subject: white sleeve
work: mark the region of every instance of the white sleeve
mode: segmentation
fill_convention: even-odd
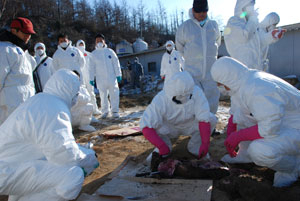
[[[185,24],[182,24],[178,29],[176,33],[176,40],[175,38],[176,44],[176,48],[183,56],[184,54],[184,48],[185,44],[184,33],[184,27],[183,25]]]
[[[167,61],[166,62],[166,58],[165,54],[167,53],[164,53],[162,58],[161,65],[160,76],[165,76],[166,74],[166,72],[165,65]]]
[[[56,54],[54,52],[52,63],[53,68],[54,72],[60,69],[59,64],[59,62]]]
[[[121,68],[120,67],[120,63],[118,58],[116,54],[113,50],[110,50],[112,54],[112,60],[114,69],[116,76],[116,77],[121,76],[122,76]]]
[[[207,100],[204,93],[203,92],[198,86],[195,86],[194,89],[192,97],[193,101],[194,99],[194,104],[195,116],[197,120],[197,121],[202,122],[210,122],[210,108]]]
[[[284,97],[280,96],[276,89],[272,90],[273,89],[266,91],[265,89],[265,93],[259,92],[261,93],[253,92],[255,93],[250,93],[251,95],[250,97],[248,93],[247,104],[253,116],[257,121],[258,123],[258,127],[260,135],[265,138],[272,137],[278,135],[278,132],[281,126],[281,120],[285,112],[285,111],[284,107],[285,103]]]
[[[271,31],[269,32],[265,32],[261,30],[259,33],[260,39],[262,40],[260,40],[263,47],[269,46],[269,45],[278,41],[278,39],[275,39],[273,36]]]
[[[177,52],[177,56],[179,60],[180,65],[182,69],[183,71],[185,67],[185,60],[183,56],[182,56],[180,52]]]
[[[254,16],[252,17],[246,22],[240,19],[236,19],[238,18],[234,16],[235,17],[230,18],[226,29],[231,32],[230,33],[231,37],[240,42],[247,42],[252,36],[255,33],[258,26],[257,22],[255,21]]]
[[[16,63],[18,59],[18,57],[16,53],[15,53],[8,55],[3,52],[1,52],[0,57],[0,88],[0,92],[1,92],[4,86],[6,78],[9,73],[11,69],[10,67],[10,63]],[[9,62],[8,57],[10,57],[10,61],[12,62]]]
[[[221,44],[221,31],[220,33],[219,28],[217,22],[215,22],[216,36],[216,42],[218,46],[219,48]]]
[[[140,128],[142,129],[146,127],[152,128],[156,129],[157,128],[162,124],[163,120],[164,108],[165,110],[166,106],[164,106],[164,102],[161,98],[160,95],[162,92],[159,93],[159,94],[155,96],[150,105],[146,108],[145,112],[144,112],[140,122]]]
[[[90,54],[89,57],[89,73],[90,81],[93,81],[95,77],[96,69],[96,65],[95,60],[93,54]]]
[[[86,156],[79,149],[75,141],[74,137],[72,133],[72,128],[70,116],[64,112],[60,112],[56,117],[52,118],[51,117],[52,121],[47,122],[46,129],[40,129],[42,133],[37,133],[37,144],[39,145],[47,160],[52,163],[62,165],[77,165]]]

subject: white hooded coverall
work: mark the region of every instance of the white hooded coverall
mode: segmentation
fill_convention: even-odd
[[[217,120],[214,114],[210,112],[207,100],[202,90],[194,83],[193,79],[189,73],[185,71],[174,74],[165,85],[163,90],[156,95],[149,106],[148,106],[143,115],[140,122],[140,128],[142,129],[146,127],[155,129],[157,133],[166,144],[171,151],[172,149],[171,138],[177,138],[181,135],[192,136],[188,144],[188,151],[196,156],[198,156],[201,143],[201,138],[198,126],[200,122],[210,122],[211,126],[211,132],[215,128]],[[185,95],[183,96],[189,96],[192,94],[191,98],[185,104],[177,104],[172,100],[174,96]]]
[[[21,48],[11,42],[1,41],[0,44],[0,125],[4,122],[9,115],[22,103],[35,94],[35,90],[33,81],[32,72],[33,68],[32,67],[31,59],[27,50],[25,51]]]
[[[169,54],[168,52],[164,53],[162,58],[161,65],[161,70],[160,75],[164,77],[165,77],[165,83],[170,77],[171,79],[172,75],[183,70],[184,68],[184,59],[179,52],[175,50],[175,46],[173,42],[171,43],[168,41],[166,44],[166,45],[171,44],[173,48],[172,52]]]
[[[83,70],[85,67],[85,60],[83,55],[80,50],[75,47],[73,47],[71,41],[69,41],[69,44],[65,51],[60,45],[59,45],[53,56],[53,66],[55,70],[58,70],[63,68],[71,70],[76,70],[80,75],[81,84],[82,83],[84,83],[84,77]]]
[[[224,31],[224,38],[227,50],[230,56],[245,64],[248,68],[260,70],[268,71],[268,67],[265,64],[267,57],[267,47],[272,43],[276,42],[278,39],[273,38],[271,31],[267,32],[262,30],[260,30],[257,16],[251,16],[241,17],[246,7],[251,4],[252,0],[237,0],[235,8],[234,15],[230,18]]]
[[[109,112],[109,108],[108,95],[110,96],[111,110],[114,114],[119,112],[119,88],[117,80],[117,77],[122,75],[119,61],[117,56],[113,50],[109,48],[105,47],[101,48],[97,47],[92,53],[95,66],[95,71],[97,87],[99,89],[101,101],[101,110],[102,114],[106,114]]]
[[[70,109],[73,97],[75,97],[79,89],[80,83],[78,76],[74,73],[68,70],[63,69],[56,72],[48,81],[43,92],[32,97],[16,109],[0,127],[0,194],[5,195],[9,195],[9,201],[39,201],[43,200],[52,201],[63,201],[75,199],[79,193],[84,179],[84,171],[89,174],[99,164],[92,149],[87,151],[76,144],[72,131]]]
[[[190,19],[184,22],[178,29],[176,33],[176,46],[178,50],[183,56],[185,60],[185,70],[189,72],[192,76],[196,84],[203,90],[206,97],[208,101],[210,107],[210,111],[215,114],[217,111],[219,101],[220,93],[215,82],[211,79],[210,71],[212,64],[216,61],[218,52],[218,48],[221,43],[221,35],[216,21],[208,19],[203,27],[200,26],[200,22],[194,18],[192,11],[190,8],[189,13]]]
[[[83,40],[78,40],[76,44],[76,46],[83,54],[86,62],[83,70],[84,78],[84,82],[90,96],[90,102],[93,106],[93,111],[96,112],[97,112],[98,108],[96,98],[94,91],[94,85],[93,87],[90,83],[90,81],[94,81],[95,75],[95,68],[94,70],[95,65],[93,63],[94,61],[90,52],[86,51],[85,48],[86,48],[85,43]],[[85,44],[82,46],[80,46],[81,43]]]
[[[258,165],[262,166],[266,166],[276,171],[274,181],[274,186],[282,186],[287,185],[296,180],[299,174],[300,166],[300,94],[298,90],[291,85],[276,76],[260,71],[249,69],[241,63],[234,59],[228,57],[224,57],[215,62],[212,68],[211,72],[214,80],[229,87],[231,96],[236,102],[234,110],[231,110],[233,117],[233,122],[246,128],[257,124],[259,133],[264,139],[259,139],[252,141],[243,141],[248,143],[249,147],[247,147],[243,157],[246,157]]]
[[[52,64],[53,60],[51,57],[49,57],[42,63],[41,63],[47,56],[46,52],[46,48],[44,44],[42,43],[37,43],[34,48],[35,54],[35,59],[38,66],[34,66],[37,67],[38,67],[37,73],[38,73],[43,90],[45,86],[45,85],[49,78],[53,75],[55,71]],[[43,47],[44,49],[44,53],[41,57],[37,52],[37,48],[39,47]],[[35,70],[34,68],[33,70]]]
[[[95,128],[89,125],[91,121],[93,113],[93,110],[89,109],[91,108],[90,99],[89,93],[84,93],[86,92],[86,88],[85,84],[86,76],[84,73],[85,66],[86,64],[84,56],[78,48],[71,46],[71,40],[66,50],[65,50],[59,46],[53,56],[53,65],[54,69],[58,70],[63,68],[71,70],[76,70],[80,75],[81,85],[82,83],[80,93],[82,94],[77,101],[76,105],[73,105],[74,109],[71,109],[72,117],[72,123],[74,127],[77,126],[84,128],[81,130],[91,131],[95,131]],[[88,111],[91,114],[87,115]]]

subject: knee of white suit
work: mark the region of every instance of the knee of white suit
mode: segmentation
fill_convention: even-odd
[[[248,148],[248,153],[250,157],[254,163],[261,166],[265,166],[270,168],[277,164],[280,161],[281,155],[278,155],[275,147],[268,146],[264,144],[264,140],[256,140],[251,143]]]
[[[80,167],[74,166],[67,171],[63,178],[60,178],[60,183],[57,185],[56,190],[57,194],[64,198],[64,199],[71,200],[76,198],[80,191],[84,180],[84,176],[83,171]]]

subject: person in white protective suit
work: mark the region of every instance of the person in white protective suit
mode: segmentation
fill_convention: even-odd
[[[72,46],[72,42],[68,39],[68,35],[64,33],[62,33],[58,35],[58,47],[53,56],[53,66],[55,70],[58,70],[64,68],[71,70],[76,70],[80,75],[81,83],[85,84],[84,83],[84,77],[83,70],[85,66],[85,60],[83,55],[81,51],[75,47]]]
[[[91,99],[91,104],[93,104],[93,113],[96,115],[102,114],[98,108],[96,98],[94,91],[95,81],[94,82],[95,75],[95,71],[92,56],[90,52],[86,51],[86,46],[84,41],[82,40],[78,40],[76,44],[76,47],[83,53],[86,63],[86,64],[83,70],[84,75],[84,81],[87,89],[90,95]]]
[[[103,34],[99,34],[95,37],[96,49],[92,53],[95,63],[96,83],[100,93],[101,105],[101,111],[102,115],[101,118],[106,118],[108,114],[110,109],[109,105],[108,96],[109,94],[112,115],[115,119],[119,117],[119,89],[118,82],[120,83],[122,79],[122,75],[119,61],[117,56],[113,50],[107,47],[105,41],[105,37]]]
[[[44,91],[30,98],[16,109],[0,127],[0,195],[9,195],[9,201],[39,201],[43,200],[52,201],[63,201],[72,200],[76,198],[80,191],[84,180],[84,176],[91,173],[99,164],[94,151],[80,146],[76,144],[72,131],[70,109],[76,98],[80,85],[79,77],[72,71],[65,69],[61,69],[54,74],[48,81],[45,86]]]
[[[184,22],[178,29],[176,33],[176,45],[177,49],[183,56],[185,60],[185,65],[184,70],[188,71],[192,76],[195,82],[204,92],[209,103],[210,107],[210,111],[215,114],[217,111],[219,101],[220,93],[218,89],[216,84],[211,77],[210,72],[212,64],[216,61],[218,52],[218,48],[221,43],[221,35],[216,21],[212,20],[207,16],[208,6],[207,0],[194,0],[193,7],[189,12],[190,19]]]
[[[37,64],[34,70],[34,73],[33,73],[36,91],[36,93],[38,92],[42,92],[44,88],[46,83],[50,77],[54,74],[54,71],[52,63],[52,58],[46,55],[46,48],[44,44],[39,42],[40,43],[36,43],[34,47],[35,55],[35,60]]]
[[[234,158],[240,158],[234,162],[244,161],[253,162],[260,166],[265,166],[276,171],[273,185],[277,187],[287,186],[297,180],[300,172],[300,151],[299,147],[300,141],[300,94],[298,90],[283,80],[275,76],[262,71],[250,69],[235,59],[228,57],[224,57],[215,62],[211,70],[212,76],[214,80],[225,87],[230,93],[232,98],[237,102],[239,107],[232,111],[227,130],[227,138],[224,144],[230,156]],[[236,153],[235,148],[242,142],[247,143],[247,147],[245,146]],[[241,127],[237,130],[236,124]]]
[[[0,125],[4,122],[7,117],[22,103],[35,94],[34,85],[32,75],[32,70],[33,70],[30,56],[28,52],[28,43],[31,37],[31,34],[35,34],[31,21],[25,18],[18,17],[12,21],[11,26],[11,31],[5,31],[0,34]]]
[[[90,104],[90,96],[86,88],[84,80],[86,76],[83,72],[86,64],[85,59],[81,51],[77,48],[72,46],[71,42],[66,34],[59,34],[58,39],[58,48],[53,56],[53,66],[56,71],[63,68],[77,71],[80,75],[81,84],[82,84],[80,91],[81,95],[77,101],[79,101],[72,107],[76,107],[71,109],[72,113],[72,123],[73,127],[77,127],[81,130],[85,131],[92,132],[96,130],[93,126],[89,125],[92,122],[93,108],[92,104]],[[91,108],[92,105],[92,110]]]
[[[175,50],[175,45],[173,41],[170,40],[166,42],[166,50],[168,50],[164,54],[162,58],[161,65],[161,70],[160,74],[161,78],[165,80],[166,81],[174,74],[177,72],[183,71],[184,67],[184,59],[179,52]]]
[[[258,13],[254,10],[255,0],[237,0],[234,12],[234,16],[229,19],[226,27],[224,31],[224,38],[227,50],[230,56],[238,60],[243,63],[250,68],[259,70],[268,71],[268,59],[267,61],[268,46],[273,43],[279,40],[287,30],[283,29],[275,29],[275,27],[279,21],[279,16],[275,13],[271,13],[265,17],[265,18],[259,25],[258,18]]]
[[[159,92],[154,98],[143,114],[140,123],[140,127],[146,139],[150,141],[157,149],[153,151],[158,151],[161,156],[168,155],[172,149],[171,139],[180,137],[178,135],[184,135],[191,136],[187,148],[190,153],[200,158],[209,155],[207,155],[210,143],[210,135],[215,127],[217,120],[214,114],[211,114],[207,100],[202,90],[195,84],[191,75],[188,72],[184,71],[175,73],[165,84],[163,91]]]

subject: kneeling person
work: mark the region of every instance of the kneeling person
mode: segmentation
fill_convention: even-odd
[[[207,100],[202,90],[197,86],[195,84],[191,75],[187,72],[178,72],[167,82],[166,82],[163,90],[155,96],[151,104],[147,108],[142,117],[140,124],[144,136],[148,140],[159,150],[159,154],[163,156],[169,154],[172,148],[171,138],[178,138],[180,134],[191,136],[191,138],[188,144],[188,151],[194,155],[200,158],[207,155],[210,143],[210,135],[216,124],[217,120],[215,116],[210,111]]]

